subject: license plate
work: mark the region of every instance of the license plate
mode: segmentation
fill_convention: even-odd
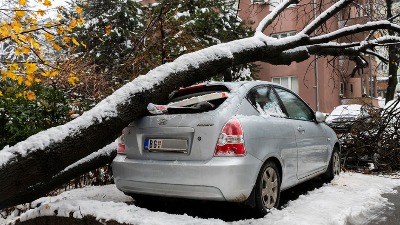
[[[162,144],[163,140],[161,139],[145,139],[145,141],[144,146],[145,150],[157,150],[162,148]]]
[[[188,151],[188,140],[184,139],[174,139],[146,138],[144,141],[144,149],[145,151],[154,152],[174,152],[187,153]]]

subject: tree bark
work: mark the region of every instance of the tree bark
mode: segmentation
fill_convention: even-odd
[[[7,203],[8,201],[21,203],[26,202],[26,198],[27,199],[33,200],[41,197],[53,190],[59,187],[68,181],[78,177],[83,174],[103,166],[107,164],[110,164],[117,154],[116,146],[111,144],[105,147],[106,149],[99,154],[96,155],[89,160],[85,160],[78,165],[66,170],[64,170],[55,175],[50,179],[46,181],[38,183],[25,189],[21,191],[15,196],[10,200],[3,200]]]
[[[389,48],[389,62],[388,77],[389,77],[388,81],[388,85],[386,95],[386,99],[385,101],[386,103],[394,99],[394,95],[396,91],[396,87],[398,82],[397,78],[398,64],[399,59],[398,58],[398,49],[396,45],[391,45],[387,48]]]
[[[397,83],[398,83],[397,76],[398,66],[399,62],[398,49],[397,45],[389,45],[388,50],[389,54],[388,59],[389,63],[388,76],[389,77],[387,90],[385,98],[386,98],[385,103],[390,102],[388,101],[393,100],[396,89]],[[388,20],[392,18],[393,17],[392,12],[392,5],[393,1],[391,0],[386,0],[387,12],[387,18]],[[394,31],[390,30],[388,30],[389,35],[394,35]]]

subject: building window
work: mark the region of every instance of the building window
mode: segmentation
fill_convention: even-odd
[[[345,93],[345,83],[341,82],[340,83],[340,96],[343,97]]]
[[[267,3],[268,0],[251,0],[251,4],[263,4]]]
[[[385,98],[386,96],[386,91],[380,90],[382,91],[378,91],[378,97]]]
[[[381,62],[378,64],[378,69],[382,71],[383,72],[387,72],[388,70],[388,66],[389,68],[388,64]]]
[[[291,32],[286,32],[271,34],[271,37],[279,39],[280,38],[289,37],[287,36],[292,36],[296,35],[296,31],[289,31]]]
[[[285,77],[273,77],[271,82],[279,84],[293,91],[294,93],[299,94],[298,79],[297,77],[293,76],[289,76]]]
[[[284,1],[282,0],[268,0],[269,4],[269,11],[272,11],[274,9]],[[293,4],[289,5],[289,7],[293,7],[297,5],[296,4]]]

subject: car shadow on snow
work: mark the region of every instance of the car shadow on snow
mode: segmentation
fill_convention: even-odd
[[[137,197],[137,201],[132,203],[141,208],[146,208],[152,211],[159,211],[171,214],[186,214],[190,216],[207,219],[209,218],[220,219],[228,222],[241,220],[255,218],[259,218],[261,217],[254,212],[255,210],[242,204],[212,201],[195,200],[170,198],[152,197],[148,196],[144,197]],[[319,178],[315,178],[286,190],[281,193],[281,199],[280,201],[282,209],[286,207],[289,202],[297,199],[301,195],[303,195],[310,191],[323,186],[324,182]]]

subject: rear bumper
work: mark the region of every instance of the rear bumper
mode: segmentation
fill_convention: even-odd
[[[241,202],[245,201],[250,194],[256,181],[259,170],[261,168],[262,162],[249,154],[244,157],[215,157],[208,161],[170,161],[136,160],[128,159],[122,155],[117,155],[113,162],[113,168],[114,180],[118,189],[126,193],[158,195],[174,197],[200,199],[226,201]]]

